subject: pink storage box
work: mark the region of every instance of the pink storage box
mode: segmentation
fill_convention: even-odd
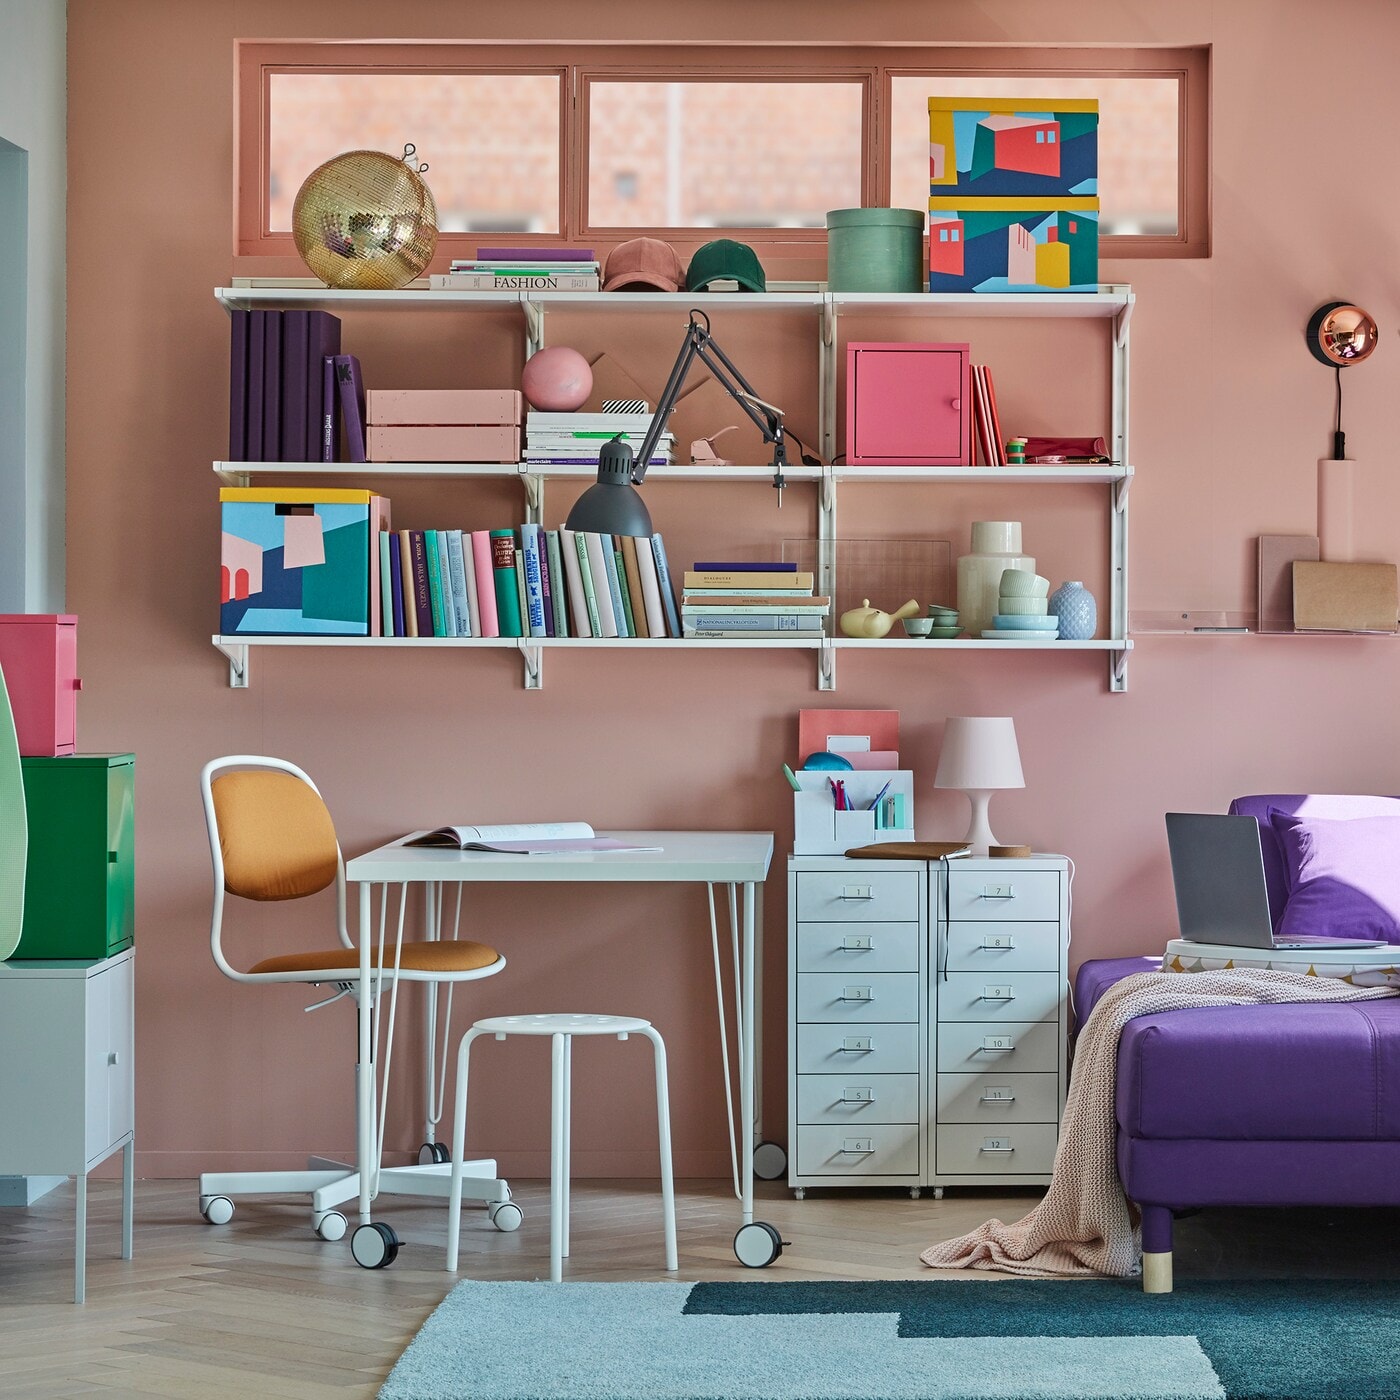
[[[522,418],[523,403],[520,390],[371,390],[367,392],[367,422],[371,425],[396,426],[472,426],[519,425]]]
[[[76,668],[77,615],[0,615],[0,661],[16,725],[20,755],[50,757],[73,755],[76,750],[76,697],[81,685]]]
[[[971,397],[969,348],[968,344],[848,343],[847,351],[846,437],[848,465],[971,465]]]
[[[373,462],[517,463],[520,459],[520,430],[518,425],[473,426],[371,425],[367,428],[367,457]]]

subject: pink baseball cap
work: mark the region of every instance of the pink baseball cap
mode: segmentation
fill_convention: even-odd
[[[684,288],[686,275],[684,266],[674,248],[664,241],[640,236],[622,243],[613,248],[604,262],[602,290],[606,291],[654,289],[667,292],[676,292]]]

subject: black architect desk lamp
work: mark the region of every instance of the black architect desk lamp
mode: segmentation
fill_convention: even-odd
[[[786,486],[783,469],[788,463],[782,411],[758,398],[753,389],[713,339],[707,315],[692,308],[684,340],[637,457],[619,435],[605,443],[600,452],[597,481],[581,495],[567,517],[566,529],[649,538],[653,532],[649,511],[636,488],[644,481],[650,461],[693,361],[698,357],[762,432],[764,441],[773,445],[774,487],[780,491]]]

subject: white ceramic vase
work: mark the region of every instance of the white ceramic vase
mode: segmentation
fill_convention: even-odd
[[[1035,558],[1021,554],[1022,534],[1020,522],[1006,521],[973,522],[971,529],[972,553],[960,557],[957,564],[957,595],[960,625],[968,637],[978,638],[983,630],[992,627],[998,612],[1001,574],[1008,568],[1021,569],[1033,574],[1036,566]]]

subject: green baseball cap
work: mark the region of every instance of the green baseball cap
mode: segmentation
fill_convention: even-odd
[[[727,279],[736,281],[742,289],[761,293],[766,291],[766,279],[762,266],[751,246],[729,239],[718,239],[704,244],[693,255],[686,275],[686,291],[703,291],[714,281]]]

